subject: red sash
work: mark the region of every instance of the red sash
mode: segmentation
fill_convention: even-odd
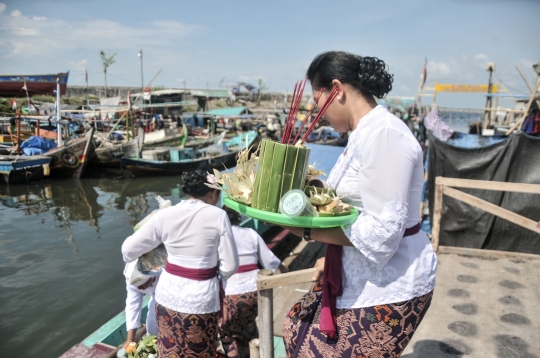
[[[332,338],[336,337],[336,297],[342,296],[342,251],[343,247],[338,245],[328,244],[325,259],[323,277],[322,300],[321,304],[322,306],[320,318],[320,331],[324,334]],[[420,231],[420,222],[418,224],[405,230],[403,237],[412,236]]]
[[[236,273],[242,273],[249,272],[253,271],[258,270],[258,265],[256,264],[246,264],[248,265],[243,265],[239,266],[239,267]]]

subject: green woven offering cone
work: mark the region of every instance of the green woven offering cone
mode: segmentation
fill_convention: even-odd
[[[288,191],[294,189],[303,189],[303,185],[305,181],[309,159],[310,149],[306,148],[301,148],[290,145],[286,145],[268,140],[263,140],[261,146],[258,168],[255,181],[253,194],[252,207],[271,212],[278,212],[280,199]]]

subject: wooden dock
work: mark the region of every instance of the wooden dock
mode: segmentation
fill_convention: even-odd
[[[439,263],[436,286],[432,304],[422,323],[404,352],[402,358],[445,358],[468,357],[529,358],[540,357],[540,291],[540,255],[447,247],[442,246],[438,255]],[[273,326],[274,330],[274,357],[285,357],[282,336],[282,327],[285,316],[296,301],[312,287],[313,283],[308,282],[274,288]],[[314,263],[324,249],[323,244],[311,243],[305,247],[290,266],[297,266],[296,259],[304,267]]]

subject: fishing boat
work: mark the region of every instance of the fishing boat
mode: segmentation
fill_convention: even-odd
[[[81,178],[88,163],[88,159],[93,154],[94,148],[92,144],[93,128],[91,128],[84,137],[71,140],[62,146],[50,150],[42,155],[50,157],[52,158],[50,165],[51,171],[51,176],[70,176],[76,178]]]
[[[217,168],[230,167],[234,166],[239,151],[250,147],[254,145],[258,139],[258,133],[255,131],[249,131],[224,142],[213,144],[204,148],[196,149],[188,147],[182,148],[158,148],[148,151],[143,151],[143,158],[124,158],[120,159],[122,166],[130,170],[133,175],[137,176],[160,175],[175,175],[187,171],[209,166]]]
[[[57,79],[60,85],[60,94],[63,95],[66,93],[69,71],[65,73],[34,75],[0,75],[0,95],[5,96],[20,96],[25,94],[32,95],[53,94],[57,88]]]
[[[123,141],[119,143],[113,143],[106,141],[102,147],[96,146],[95,154],[90,163],[94,165],[98,165],[102,167],[113,168],[120,168],[120,158],[139,158],[142,150],[147,150],[157,147],[156,140],[147,141],[147,134],[140,128],[137,137],[128,141]],[[180,143],[180,147],[185,147],[197,149],[214,144],[223,139],[225,133],[206,137],[192,137],[182,136]],[[166,138],[158,142],[162,146],[176,142],[176,138]],[[187,129],[184,124],[183,133],[187,133]],[[142,137],[143,144],[140,139]]]
[[[48,156],[35,156],[31,157],[17,156],[0,156],[0,183],[9,184],[26,183],[30,181],[38,180],[50,174],[50,165],[52,158]]]

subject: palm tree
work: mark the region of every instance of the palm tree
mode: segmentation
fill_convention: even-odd
[[[111,65],[115,63],[115,59],[114,58],[116,55],[116,53],[109,57],[107,57],[105,52],[104,51],[100,51],[101,58],[103,67],[105,83],[105,97],[107,97],[107,68]]]

